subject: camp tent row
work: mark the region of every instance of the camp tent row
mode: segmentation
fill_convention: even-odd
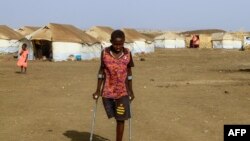
[[[222,33],[205,34],[199,34],[200,40],[200,47],[203,48],[211,48],[215,48],[234,49],[240,49],[242,46],[242,41],[238,38],[236,38],[233,34],[227,33],[222,32]],[[168,32],[154,38],[154,41],[155,47],[162,48],[185,48],[186,44],[189,40],[185,41],[185,38],[182,36],[178,34],[172,32]]]
[[[60,61],[67,60],[71,56],[80,56],[80,58],[85,60],[99,57],[101,50],[101,46],[98,40],[92,37],[85,33],[81,30],[71,25],[51,23],[39,29],[30,27],[24,27],[17,30],[17,32],[10,28],[1,24],[0,29],[0,53],[14,53],[19,51],[23,43],[26,43],[28,45],[29,55],[29,60],[33,60],[35,55],[36,58],[46,56],[46,58],[53,58],[54,61]]]
[[[81,30],[71,25],[50,23],[50,24],[39,29],[26,37],[33,42],[34,48],[34,54],[39,57],[40,56],[45,56],[48,58],[53,58],[54,61],[61,61],[66,60],[71,56],[80,56],[81,59],[85,60],[99,57],[100,56],[101,48],[99,41],[85,33]]]
[[[185,43],[187,48],[188,47],[192,36],[190,35],[195,35],[193,34],[199,35],[200,43],[199,49],[200,48],[215,48],[234,49],[238,49],[242,47],[242,39],[239,38],[237,33],[227,33],[226,31],[222,30],[215,29],[212,29],[208,30],[197,30],[184,32],[180,33],[181,35],[185,35],[184,37],[179,35],[180,34],[172,33],[168,32],[159,36],[155,37],[155,47],[166,48],[182,48],[186,46],[184,45]]]
[[[7,26],[3,25],[0,25],[0,53],[13,53],[18,51],[18,47],[20,43],[20,40],[25,37]]]
[[[48,58],[53,58],[54,61],[58,61],[67,60],[69,56],[80,56],[84,60],[100,57],[100,54],[102,49],[111,45],[110,40],[110,34],[115,30],[109,27],[99,26],[92,27],[85,32],[71,25],[51,23],[43,27],[34,27],[26,26],[18,29],[17,32],[10,28],[4,25],[0,25],[0,53],[12,53],[16,52],[21,49],[21,45],[25,42],[28,46],[29,52],[29,60],[33,60],[35,58],[40,58],[44,56]],[[138,53],[147,53],[154,52],[154,47],[163,48],[185,48],[185,38],[177,33],[169,32],[164,33],[153,38],[140,33],[134,29],[126,28],[122,29],[126,36],[125,46],[131,50],[133,54]],[[241,48],[242,45],[241,40],[228,33],[215,33],[206,38],[211,45],[208,45],[214,48],[227,48],[225,49]]]
[[[44,55],[47,58],[53,58],[54,61],[60,61],[67,60],[69,56],[81,56],[81,58],[85,60],[100,57],[100,53],[103,48],[111,45],[110,40],[110,35],[114,30],[109,27],[104,27],[98,26],[90,28],[86,33],[79,29],[71,25],[51,23],[41,28],[27,26],[20,28],[16,32],[6,26],[5,28],[12,31],[11,35],[18,35],[18,37],[5,38],[13,44],[7,45],[2,43],[2,52],[11,53],[16,52],[20,50],[23,43],[27,43],[30,56],[29,54],[29,60],[33,60],[35,58],[42,58]],[[126,36],[125,46],[131,49],[132,53],[145,53],[154,52],[154,47],[153,40],[146,36],[141,34],[137,30],[125,28],[121,30],[123,30]]]
[[[122,30],[125,34],[126,37],[125,44],[124,46],[130,49],[132,53],[132,54],[139,53],[147,53],[154,52],[154,47],[153,40],[146,36],[141,34],[137,31],[133,29],[125,28],[122,29]],[[107,47],[111,45],[110,40],[110,34],[115,30],[111,28],[103,26],[94,26],[96,27],[91,27],[90,29],[86,31],[86,33],[94,37],[100,41],[102,45],[103,48]]]
[[[27,44],[28,49],[29,51],[28,60],[34,60],[35,56],[34,58],[34,48],[32,43],[29,39],[28,41],[28,35],[39,29],[41,27],[33,27],[29,26],[26,26],[22,27],[16,30],[19,33],[24,36],[24,38],[20,39],[19,50],[20,52],[23,43]]]

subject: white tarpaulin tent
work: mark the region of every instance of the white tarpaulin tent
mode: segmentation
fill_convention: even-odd
[[[22,36],[22,35],[5,25],[0,25],[0,53],[13,53],[18,52],[19,48],[20,41],[19,40],[25,37]]]
[[[132,54],[137,53],[147,53],[154,52],[154,48],[153,39],[150,38],[140,33],[134,29],[128,28],[124,28],[121,30],[125,33],[126,39],[126,43],[130,46],[127,48],[130,48],[132,52]]]
[[[103,48],[111,46],[110,40],[111,34],[111,33],[115,30],[110,27],[106,26],[95,26],[93,27],[92,27],[86,31],[86,33],[97,39],[99,41],[100,41]]]
[[[236,37],[229,33],[215,33],[213,34],[212,35],[212,44],[213,48],[218,48],[233,49],[240,49],[242,47],[242,43],[240,39],[236,38]]]
[[[29,39],[35,42],[39,41],[42,42],[46,41],[50,48],[53,60],[56,61],[61,61],[66,60],[71,56],[81,56],[81,60],[86,60],[100,57],[101,50],[101,46],[99,42],[99,41],[85,33],[81,30],[71,25],[51,23],[46,26],[43,27],[29,35]]]
[[[23,43],[27,44],[28,52],[29,50],[28,60],[34,60],[34,53],[32,41],[28,40],[29,39],[25,36],[27,36],[32,33],[39,29],[40,27],[39,27],[26,26],[22,27],[18,29],[17,28],[17,32],[26,37],[20,40],[19,51],[21,50],[22,44],[25,44]]]
[[[168,33],[165,33],[156,37],[155,37],[154,41],[155,47],[160,48],[185,48],[185,38],[175,33],[171,32],[166,32]]]

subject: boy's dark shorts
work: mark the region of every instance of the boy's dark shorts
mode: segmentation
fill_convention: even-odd
[[[118,99],[116,99],[104,98],[105,97],[102,98],[103,100],[104,107],[108,117],[109,118],[115,117],[116,120],[126,120],[130,118],[131,118],[130,109],[130,103],[129,98],[128,96],[124,96]]]

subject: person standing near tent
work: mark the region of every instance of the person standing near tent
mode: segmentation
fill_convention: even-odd
[[[191,40],[190,43],[190,48],[199,48],[200,41],[199,36],[200,35],[193,35]]]
[[[193,43],[193,41],[191,37],[189,47],[192,48],[194,48]]]
[[[96,91],[93,95],[94,100],[98,100],[99,96],[101,96],[105,110],[107,114],[108,118],[115,117],[117,125],[116,128],[116,141],[122,141],[124,129],[124,125],[125,121],[131,118],[130,111],[130,103],[134,98],[134,94],[132,88],[132,71],[131,67],[134,67],[134,65],[131,53],[128,49],[124,47],[125,37],[125,33],[120,30],[114,30],[111,35],[111,40],[112,45],[104,49],[101,54],[101,63],[98,75],[98,82]]]
[[[21,67],[21,73],[23,73],[23,67],[24,69],[24,73],[26,73],[27,69],[27,67],[28,63],[27,65],[28,55],[27,44],[24,43],[22,46],[22,49],[19,54],[20,56],[17,63],[17,66]]]

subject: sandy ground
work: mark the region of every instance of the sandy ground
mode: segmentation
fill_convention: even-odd
[[[132,105],[133,118],[132,119],[132,141],[223,141],[223,124],[250,124],[250,51],[224,50],[198,49],[157,49],[155,53],[142,56],[146,61],[142,61],[137,57],[134,58],[135,62],[133,86],[136,98]],[[99,65],[99,60],[76,62],[58,62],[30,61],[27,75],[16,73],[20,70],[16,65],[16,60],[9,56],[0,55],[0,141],[88,141],[91,124],[92,114],[92,110],[94,103],[90,95],[95,91],[96,85],[96,76]],[[115,121],[106,117],[101,101],[99,101],[98,106],[94,141],[115,140]],[[124,141],[128,141],[128,123],[126,123],[126,127],[124,135]]]

